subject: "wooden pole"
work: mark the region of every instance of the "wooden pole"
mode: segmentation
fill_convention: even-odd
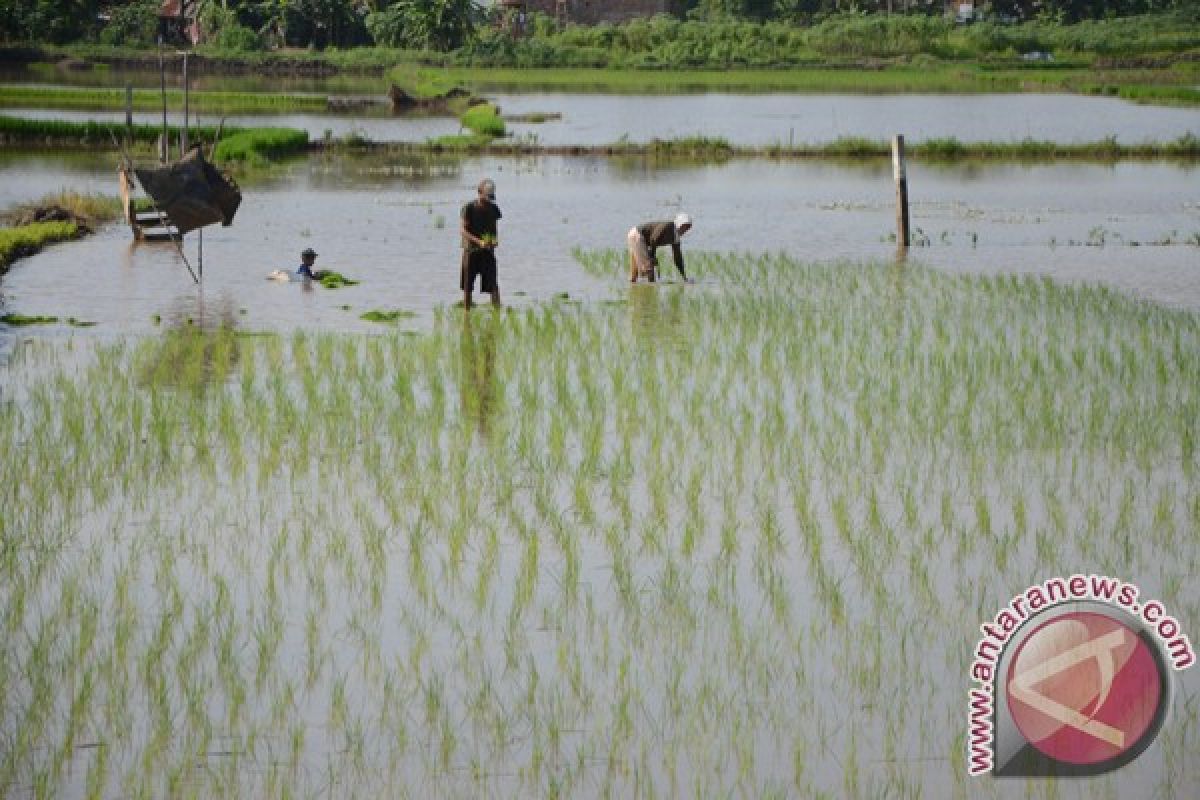
[[[904,141],[903,135],[895,135],[892,140],[892,148],[894,179],[896,188],[897,207],[896,211],[897,227],[897,241],[900,248],[908,248],[910,244],[910,227]]]
[[[181,135],[180,144],[181,150],[180,155],[181,159],[186,153],[188,146],[189,110],[189,87],[188,64],[188,54],[184,51],[182,58],[183,98],[184,112],[183,129]]]
[[[169,141],[167,117],[167,106],[165,80],[165,67],[162,54],[162,47],[163,41],[161,35],[158,40],[158,57],[160,73],[160,86],[162,106],[162,134],[159,149],[160,163],[165,164],[167,160]]]
[[[126,146],[130,148],[132,140],[133,114],[133,91],[131,83],[127,82],[125,86],[125,117],[127,137]]]

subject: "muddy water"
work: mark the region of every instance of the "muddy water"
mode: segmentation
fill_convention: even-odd
[[[503,214],[499,255],[504,298],[515,306],[565,293],[585,299],[602,299],[623,286],[622,275],[603,281],[588,277],[571,258],[571,248],[622,247],[628,227],[643,220],[670,217],[683,207],[697,219],[684,249],[788,251],[805,260],[892,259],[893,191],[889,165],[739,161],[701,168],[653,169],[639,162],[551,158],[523,160],[489,158],[441,161],[338,158],[299,160],[283,175],[245,187],[245,200],[233,226],[204,232],[204,286],[196,289],[176,249],[168,244],[134,245],[127,229],[115,224],[84,240],[57,246],[15,265],[2,283],[5,310],[97,321],[96,333],[153,330],[156,318],[232,315],[249,327],[267,329],[379,330],[358,317],[365,309],[402,308],[418,312],[417,326],[439,305],[457,300],[459,210],[481,176],[496,177]],[[1040,273],[1066,281],[1101,282],[1160,303],[1200,309],[1200,177],[1196,169],[1160,164],[1125,163],[1116,165],[910,167],[910,190],[916,241],[909,258],[950,271]],[[0,204],[32,199],[63,187],[112,192],[110,158],[6,157],[0,160]],[[265,280],[271,270],[296,267],[306,246],[321,253],[317,265],[363,281],[360,285],[335,291]],[[197,263],[198,236],[191,235],[184,246],[190,262]]]
[[[953,136],[964,142],[1038,140],[1090,143],[1113,135],[1122,143],[1173,140],[1188,133],[1200,136],[1200,110],[1136,105],[1119,99],[1065,95],[898,95],[890,96],[785,94],[753,95],[715,93],[667,96],[533,93],[489,95],[507,115],[554,112],[562,118],[540,123],[509,123],[513,136],[535,136],[543,145],[606,145],[626,137],[637,142],[697,135],[724,138],[735,144],[753,146],[826,143],[845,136],[884,139],[894,133],[903,133],[912,141]],[[342,114],[241,115],[229,118],[228,125],[284,125],[306,129],[315,139],[329,131],[337,137],[356,130],[376,140],[417,140],[457,131],[458,123],[451,118],[394,118],[385,108],[375,112]],[[99,112],[35,112],[5,109],[5,113],[46,118],[124,120],[123,112],[116,108]],[[149,112],[137,115],[138,121],[156,125],[160,118]],[[203,119],[215,124],[216,117],[209,115]]]

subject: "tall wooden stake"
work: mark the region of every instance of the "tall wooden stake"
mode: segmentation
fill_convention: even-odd
[[[133,114],[133,91],[131,83],[127,82],[125,88],[125,114],[126,132],[127,136],[126,141],[126,148],[131,147],[132,140]]]
[[[184,110],[183,130],[181,134],[180,145],[181,152],[179,153],[181,158],[185,155],[188,147],[189,109],[189,87],[188,64],[188,55],[185,51],[182,55],[183,102]]]
[[[892,151],[894,178],[896,189],[897,207],[896,211],[897,225],[897,241],[900,248],[908,248],[910,244],[910,232],[906,167],[903,135],[895,135],[892,140]]]
[[[169,141],[167,117],[167,106],[165,72],[165,66],[163,61],[162,50],[163,41],[160,35],[158,42],[158,55],[160,74],[160,86],[162,105],[162,132],[159,150],[160,163],[165,164],[167,160]]]

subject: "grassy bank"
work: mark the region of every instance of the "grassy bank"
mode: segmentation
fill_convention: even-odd
[[[194,113],[218,114],[275,113],[304,111],[325,112],[327,103],[325,95],[317,95],[208,91],[193,91],[189,93],[189,106]],[[122,111],[125,107],[126,98],[124,89],[54,88],[30,86],[0,86],[0,108],[34,108],[45,109]],[[133,106],[135,111],[156,111],[161,109],[163,101],[159,91],[138,88],[133,93]],[[181,90],[169,89],[166,101],[169,109],[176,110],[183,108],[183,94]]]
[[[4,274],[15,260],[35,254],[50,244],[78,238],[89,233],[99,225],[117,218],[120,213],[120,201],[114,197],[84,194],[66,190],[46,196],[39,200],[22,204],[0,213],[0,252],[0,275]]]
[[[947,797],[965,793],[966,672],[980,624],[1029,583],[1081,570],[1080,564],[1134,581],[1194,632],[1200,517],[1200,315],[1153,307],[1102,287],[1068,287],[1035,277],[959,275],[883,264],[801,263],[785,255],[688,253],[698,285],[626,286],[624,252],[586,252],[578,260],[614,292],[596,306],[559,303],[496,313],[439,311],[428,334],[240,336],[236,330],[191,328],[95,347],[34,341],[11,357],[0,414],[0,613],[3,752],[0,792],[150,796],[346,796],[560,796]],[[1185,673],[1153,750],[1116,773],[1054,785],[1062,800],[1115,796],[1128,784],[1156,797],[1199,782],[1193,671]],[[564,261],[564,286],[579,275]]]
[[[12,263],[20,258],[35,254],[47,245],[76,238],[82,233],[77,223],[55,221],[0,228],[0,275],[4,274]]]

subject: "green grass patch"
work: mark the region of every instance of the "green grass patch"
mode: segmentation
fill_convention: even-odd
[[[398,322],[404,319],[408,319],[416,316],[415,312],[404,310],[371,310],[360,315],[360,319],[373,322],[390,324]]]
[[[1117,87],[1117,93],[1120,97],[1137,103],[1159,105],[1187,107],[1195,107],[1200,106],[1200,90],[1194,86],[1155,86],[1133,85]],[[1098,92],[1108,94],[1108,87],[1103,87],[1103,91]]]

